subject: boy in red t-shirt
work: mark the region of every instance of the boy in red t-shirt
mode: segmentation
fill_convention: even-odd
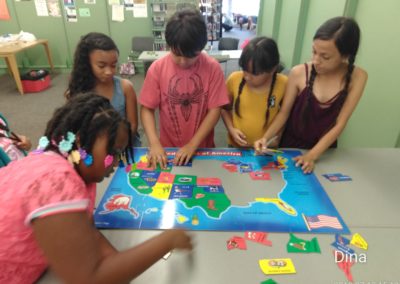
[[[178,165],[186,164],[194,154],[198,147],[215,147],[213,130],[220,116],[221,107],[229,103],[223,73],[218,62],[202,51],[207,42],[207,32],[205,23],[201,15],[196,10],[184,10],[173,14],[166,27],[166,41],[171,50],[168,55],[154,62],[148,70],[140,96],[139,101],[141,105],[141,118],[149,143],[149,163],[153,168],[158,164],[165,168],[167,162],[167,158],[163,147],[180,147],[175,157],[174,163]],[[160,139],[157,134],[155,120],[155,111],[159,108]]]

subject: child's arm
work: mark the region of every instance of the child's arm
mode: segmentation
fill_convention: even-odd
[[[32,146],[31,142],[29,138],[25,136],[17,134],[18,137],[20,141],[19,141],[15,143],[18,148],[23,150],[28,151],[30,150]]]
[[[293,67],[289,75],[288,81],[283,100],[281,108],[271,124],[262,138],[258,140],[254,143],[254,147],[257,152],[263,152],[267,151],[267,142],[272,138],[279,134],[282,131],[289,116],[297,96],[299,92],[299,84],[304,77],[304,65],[298,65]]]
[[[149,147],[148,160],[149,158],[149,166],[155,168],[158,162],[162,168],[165,168],[167,164],[167,157],[165,151],[162,146],[157,134],[155,117],[154,110],[146,107],[142,105],[141,108],[141,119],[144,130],[148,139]]]
[[[304,155],[295,158],[296,166],[301,166],[304,173],[309,173],[313,171],[315,161],[326,151],[339,136],[341,134],[358,103],[363,93],[366,83],[368,77],[366,72],[360,68],[356,67],[353,72],[349,92],[342,108],[337,118],[335,125],[321,138],[317,144]]]
[[[114,254],[118,253],[117,249],[107,240],[101,232],[96,229],[94,230],[95,234],[95,237],[98,241],[99,245],[100,253],[102,257],[107,257]]]
[[[137,132],[138,124],[138,122],[137,99],[135,91],[131,82],[125,79],[122,80],[122,85],[126,103],[126,116],[131,125],[131,130],[134,135]]]
[[[226,86],[228,91],[228,95],[230,103],[221,109],[221,116],[230,136],[238,145],[244,147],[249,145],[244,134],[240,129],[234,128],[233,122],[232,111],[233,106],[234,102],[234,98],[235,90],[237,90],[237,87],[235,83],[237,79],[239,73],[237,72],[231,74],[228,78],[226,82]],[[242,80],[242,76],[240,76],[239,80]]]
[[[168,230],[130,249],[120,252],[108,255],[103,255],[100,251],[100,241],[96,236],[97,232],[90,222],[86,212],[78,212],[76,213],[64,213],[35,219],[32,224],[35,236],[48,261],[51,268],[65,283],[120,283],[127,282],[139,275],[160,259],[168,252],[174,249],[192,249],[190,237],[182,230]]]
[[[0,137],[5,137],[11,139],[16,146],[20,149],[27,151],[29,151],[32,145],[30,139],[25,136],[17,134],[10,130],[6,125],[4,119],[1,118],[1,113],[0,116]]]
[[[187,164],[191,158],[194,154],[196,150],[201,143],[207,136],[217,123],[219,119],[221,111],[219,106],[218,108],[209,109],[208,112],[197,131],[194,135],[192,139],[184,146],[178,150],[174,159],[174,164],[180,165]]]
[[[234,140],[237,144],[243,147],[249,146],[245,135],[240,129],[236,128],[233,126],[232,113],[232,109],[228,110],[222,107],[221,111],[221,115],[224,123],[230,135]]]

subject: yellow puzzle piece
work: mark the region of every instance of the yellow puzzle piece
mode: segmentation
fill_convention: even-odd
[[[260,198],[255,198],[256,201],[268,203],[272,203],[276,205],[279,209],[290,215],[296,215],[297,213],[295,209],[287,203],[282,200],[278,198],[270,198],[258,197]]]
[[[356,233],[355,233],[352,238],[350,243],[355,246],[365,250],[369,249],[368,248],[368,244],[365,240],[360,234]]]
[[[264,274],[292,274],[296,273],[296,271],[293,263],[291,259],[289,258],[286,258],[282,259],[263,259],[259,260],[259,263],[260,267]]]

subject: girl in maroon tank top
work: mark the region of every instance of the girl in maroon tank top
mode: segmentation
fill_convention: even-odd
[[[330,147],[336,147],[338,137],[345,127],[363,92],[367,79],[367,73],[360,68],[354,66],[355,58],[358,50],[360,35],[360,30],[357,23],[352,19],[344,17],[336,17],[325,22],[317,31],[313,39],[313,53],[311,62],[295,66],[290,73],[289,80],[282,106],[280,111],[262,138],[254,143],[255,151],[267,152],[268,142],[272,140],[280,131],[284,130],[279,147],[310,149],[306,153],[294,158],[297,166],[301,166],[304,173],[309,173],[313,170],[315,161]]]
[[[321,137],[335,125],[336,119],[341,109],[347,93],[345,89],[341,90],[333,97],[326,102],[320,102],[313,93],[308,81],[308,65],[304,63],[306,75],[306,87],[298,94],[286,125],[286,127],[280,143],[280,147],[287,148],[295,148],[310,149],[317,144]],[[338,145],[336,139],[330,147],[335,147]]]

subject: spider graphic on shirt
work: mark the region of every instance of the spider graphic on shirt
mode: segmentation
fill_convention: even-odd
[[[195,124],[194,130],[198,129],[201,122],[201,117],[206,110],[204,107],[207,102],[207,94],[204,90],[203,82],[199,75],[195,73],[190,75],[185,83],[184,78],[183,78],[176,75],[172,77],[169,83],[167,96],[168,108],[172,123],[174,127],[175,133],[178,138],[181,138],[181,128],[178,117],[178,111],[180,111],[183,118],[187,123],[192,116],[192,111],[197,110],[195,114]],[[185,91],[181,92],[178,89],[182,83],[187,85],[184,87]]]

